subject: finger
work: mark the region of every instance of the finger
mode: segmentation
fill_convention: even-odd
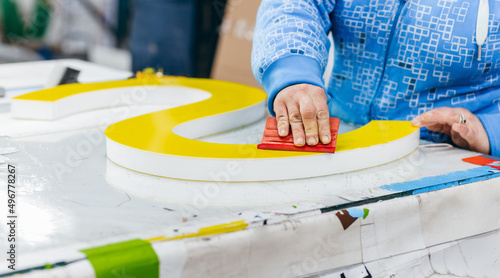
[[[305,131],[306,142],[310,146],[315,146],[318,142],[318,123],[317,116],[316,112],[317,112],[315,105],[311,98],[305,97],[300,100],[300,111]]]
[[[454,124],[452,128],[455,132],[459,133],[462,138],[467,141],[467,146],[464,148],[469,148],[474,151],[480,152],[486,154],[490,154],[490,144],[488,136],[482,124],[479,120],[475,115],[471,114],[470,119],[466,124]]]
[[[460,113],[466,114],[467,112],[463,111],[460,109],[445,107],[440,107],[424,113],[418,116],[412,120],[412,124],[421,127],[429,127],[437,125],[447,125],[451,127],[454,123],[458,123],[460,119]],[[433,131],[439,131],[438,129]]]
[[[325,98],[325,100],[314,101],[317,109],[316,117],[317,117],[319,136],[320,139],[323,144],[329,144],[331,140],[330,115],[329,117],[329,115],[328,106]]]
[[[446,124],[437,124],[433,125],[425,126],[428,130],[443,133],[449,135],[451,134],[451,126],[450,126]]]
[[[465,143],[462,147],[459,143],[454,141],[458,146],[469,149],[486,154],[490,154],[490,146],[489,141],[485,132],[481,133],[481,132],[477,130],[477,127],[465,125],[466,124],[454,124],[452,128],[454,132],[460,135],[460,137]]]
[[[468,138],[470,139],[472,131],[471,129],[464,125],[458,124],[453,124],[451,128],[451,130],[450,134],[453,141],[456,145],[462,148],[469,148],[470,145],[467,139]]]
[[[289,133],[289,124],[288,111],[286,106],[284,102],[277,99],[274,104],[274,110],[276,114],[276,116],[278,132],[281,137],[286,137]]]
[[[301,147],[305,145],[305,137],[304,128],[301,115],[299,109],[299,107],[294,105],[288,106],[289,117],[289,121],[294,141],[294,145],[298,147]]]
[[[475,133],[473,129],[464,124],[460,124],[456,123],[452,125],[452,130],[458,133],[462,138],[468,142],[473,143],[477,138]]]

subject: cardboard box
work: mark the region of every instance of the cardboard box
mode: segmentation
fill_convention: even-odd
[[[252,73],[251,66],[251,56],[253,33],[255,25],[256,14],[261,1],[228,0],[226,6],[213,66],[211,76],[214,79],[230,81],[257,87],[262,89],[261,85],[256,81]]]

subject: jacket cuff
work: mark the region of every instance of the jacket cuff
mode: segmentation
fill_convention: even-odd
[[[500,114],[478,114],[476,115],[481,121],[487,133],[490,145],[490,154],[496,157],[500,157]]]
[[[295,84],[302,84],[302,83],[314,85],[322,88],[326,92],[322,76],[323,74],[320,65],[315,59],[305,56],[293,55],[278,60],[273,63],[269,67],[264,73],[262,79],[262,84],[265,90],[268,94],[268,109],[272,116],[276,116],[273,107],[274,100],[276,96],[282,89]],[[330,101],[330,96],[327,94],[328,101]]]

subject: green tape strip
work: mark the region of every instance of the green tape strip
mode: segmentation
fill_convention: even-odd
[[[159,277],[159,260],[154,250],[149,242],[138,239],[82,250],[80,251],[86,254],[94,269],[97,278],[136,277],[151,277],[155,278]]]

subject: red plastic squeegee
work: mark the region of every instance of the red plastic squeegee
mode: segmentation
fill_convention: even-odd
[[[273,150],[297,151],[314,152],[323,152],[334,153],[336,148],[336,144],[338,132],[340,121],[338,118],[331,117],[330,120],[331,138],[331,142],[325,145],[320,142],[315,146],[310,146],[306,145],[302,147],[296,147],[294,144],[292,135],[290,130],[289,136],[284,137],[280,137],[277,128],[277,123],[275,117],[269,117],[267,120],[263,137],[261,144],[257,145],[258,149]]]

